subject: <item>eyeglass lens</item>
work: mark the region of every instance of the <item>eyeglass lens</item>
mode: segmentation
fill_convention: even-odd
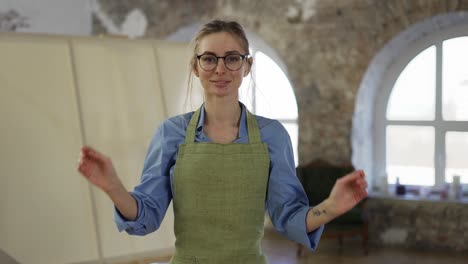
[[[216,68],[218,62],[218,58],[223,58],[225,67],[231,71],[235,71],[241,68],[243,63],[243,57],[240,55],[236,54],[228,55],[224,57],[217,57],[213,55],[209,54],[203,54],[205,55],[200,56],[199,61],[201,68],[207,71],[210,71]]]

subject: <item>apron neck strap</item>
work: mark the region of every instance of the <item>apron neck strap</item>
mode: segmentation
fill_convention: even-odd
[[[249,143],[260,143],[261,141],[260,130],[259,130],[257,122],[255,116],[252,114],[245,108],[245,109],[247,116],[247,125],[248,131]],[[193,116],[192,116],[187,128],[185,140],[185,144],[190,144],[195,142],[195,133],[197,125],[199,120],[200,114],[202,107],[201,107],[196,111],[194,112]]]
[[[199,118],[201,109],[201,107],[196,110],[192,116],[188,126],[187,129],[185,139],[185,144],[190,144],[195,142],[195,133]]]
[[[260,131],[256,120],[255,116],[248,111],[246,107],[245,109],[247,114],[247,124],[249,140],[249,143],[260,143],[261,141]]]

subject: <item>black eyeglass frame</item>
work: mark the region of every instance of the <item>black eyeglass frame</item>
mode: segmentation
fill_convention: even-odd
[[[201,55],[196,55],[196,57],[198,61],[199,66],[204,70],[207,71],[211,71],[215,70],[219,62],[219,59],[223,58],[224,65],[226,68],[227,69],[231,71],[236,71],[240,69],[243,66],[244,60],[249,58],[252,56],[249,54],[230,54],[223,56],[217,56],[213,54],[199,54]],[[203,56],[211,56],[216,58],[216,63],[215,67],[211,70],[207,70],[202,67],[200,62],[200,58]],[[242,63],[241,63],[239,68],[234,70],[230,69],[226,64],[226,62],[225,58],[229,56],[234,56],[232,55],[240,56],[242,60]]]

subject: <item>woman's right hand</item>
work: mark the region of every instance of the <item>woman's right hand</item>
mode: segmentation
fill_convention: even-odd
[[[88,146],[83,146],[81,149],[80,158],[77,170],[90,182],[102,190],[107,193],[116,188],[122,187],[122,184],[116,173],[115,169],[112,163],[111,159]]]
[[[118,177],[111,160],[106,156],[100,153],[92,148],[84,145],[81,149],[81,155],[77,169],[87,180],[105,192],[111,199],[121,214],[128,220],[133,221],[136,219],[138,211],[137,203],[133,196],[128,193]]]

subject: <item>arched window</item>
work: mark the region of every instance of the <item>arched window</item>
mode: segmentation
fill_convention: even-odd
[[[381,182],[395,183],[397,176],[402,184],[418,186],[431,186],[441,189],[453,181],[455,175],[460,177],[461,184],[468,184],[468,121],[468,27],[468,16],[463,12],[437,16],[418,23],[397,36],[380,51],[373,60],[366,73],[358,93],[352,131],[353,151],[353,165],[367,169],[373,190],[378,190],[385,185]]]
[[[446,183],[452,182],[453,176],[457,175],[461,177],[461,182],[468,185],[468,127],[466,123],[468,116],[468,35],[447,39],[431,39],[432,45],[418,53],[404,68],[393,83],[388,96],[383,95],[382,99],[387,101],[384,108],[379,111],[380,128],[376,131],[380,144],[376,144],[376,150],[380,152],[384,151],[386,171],[389,183],[395,183],[397,176],[401,183],[409,185],[441,186]]]
[[[251,83],[251,76],[246,76],[240,91],[240,99],[254,114],[274,119],[279,120],[289,133],[293,146],[294,155],[296,167],[298,163],[298,153],[297,149],[298,143],[298,113],[297,104],[293,89],[286,75],[274,60],[261,51],[255,49],[255,46],[252,45],[251,53],[254,58],[254,64],[252,70],[255,79]]]

